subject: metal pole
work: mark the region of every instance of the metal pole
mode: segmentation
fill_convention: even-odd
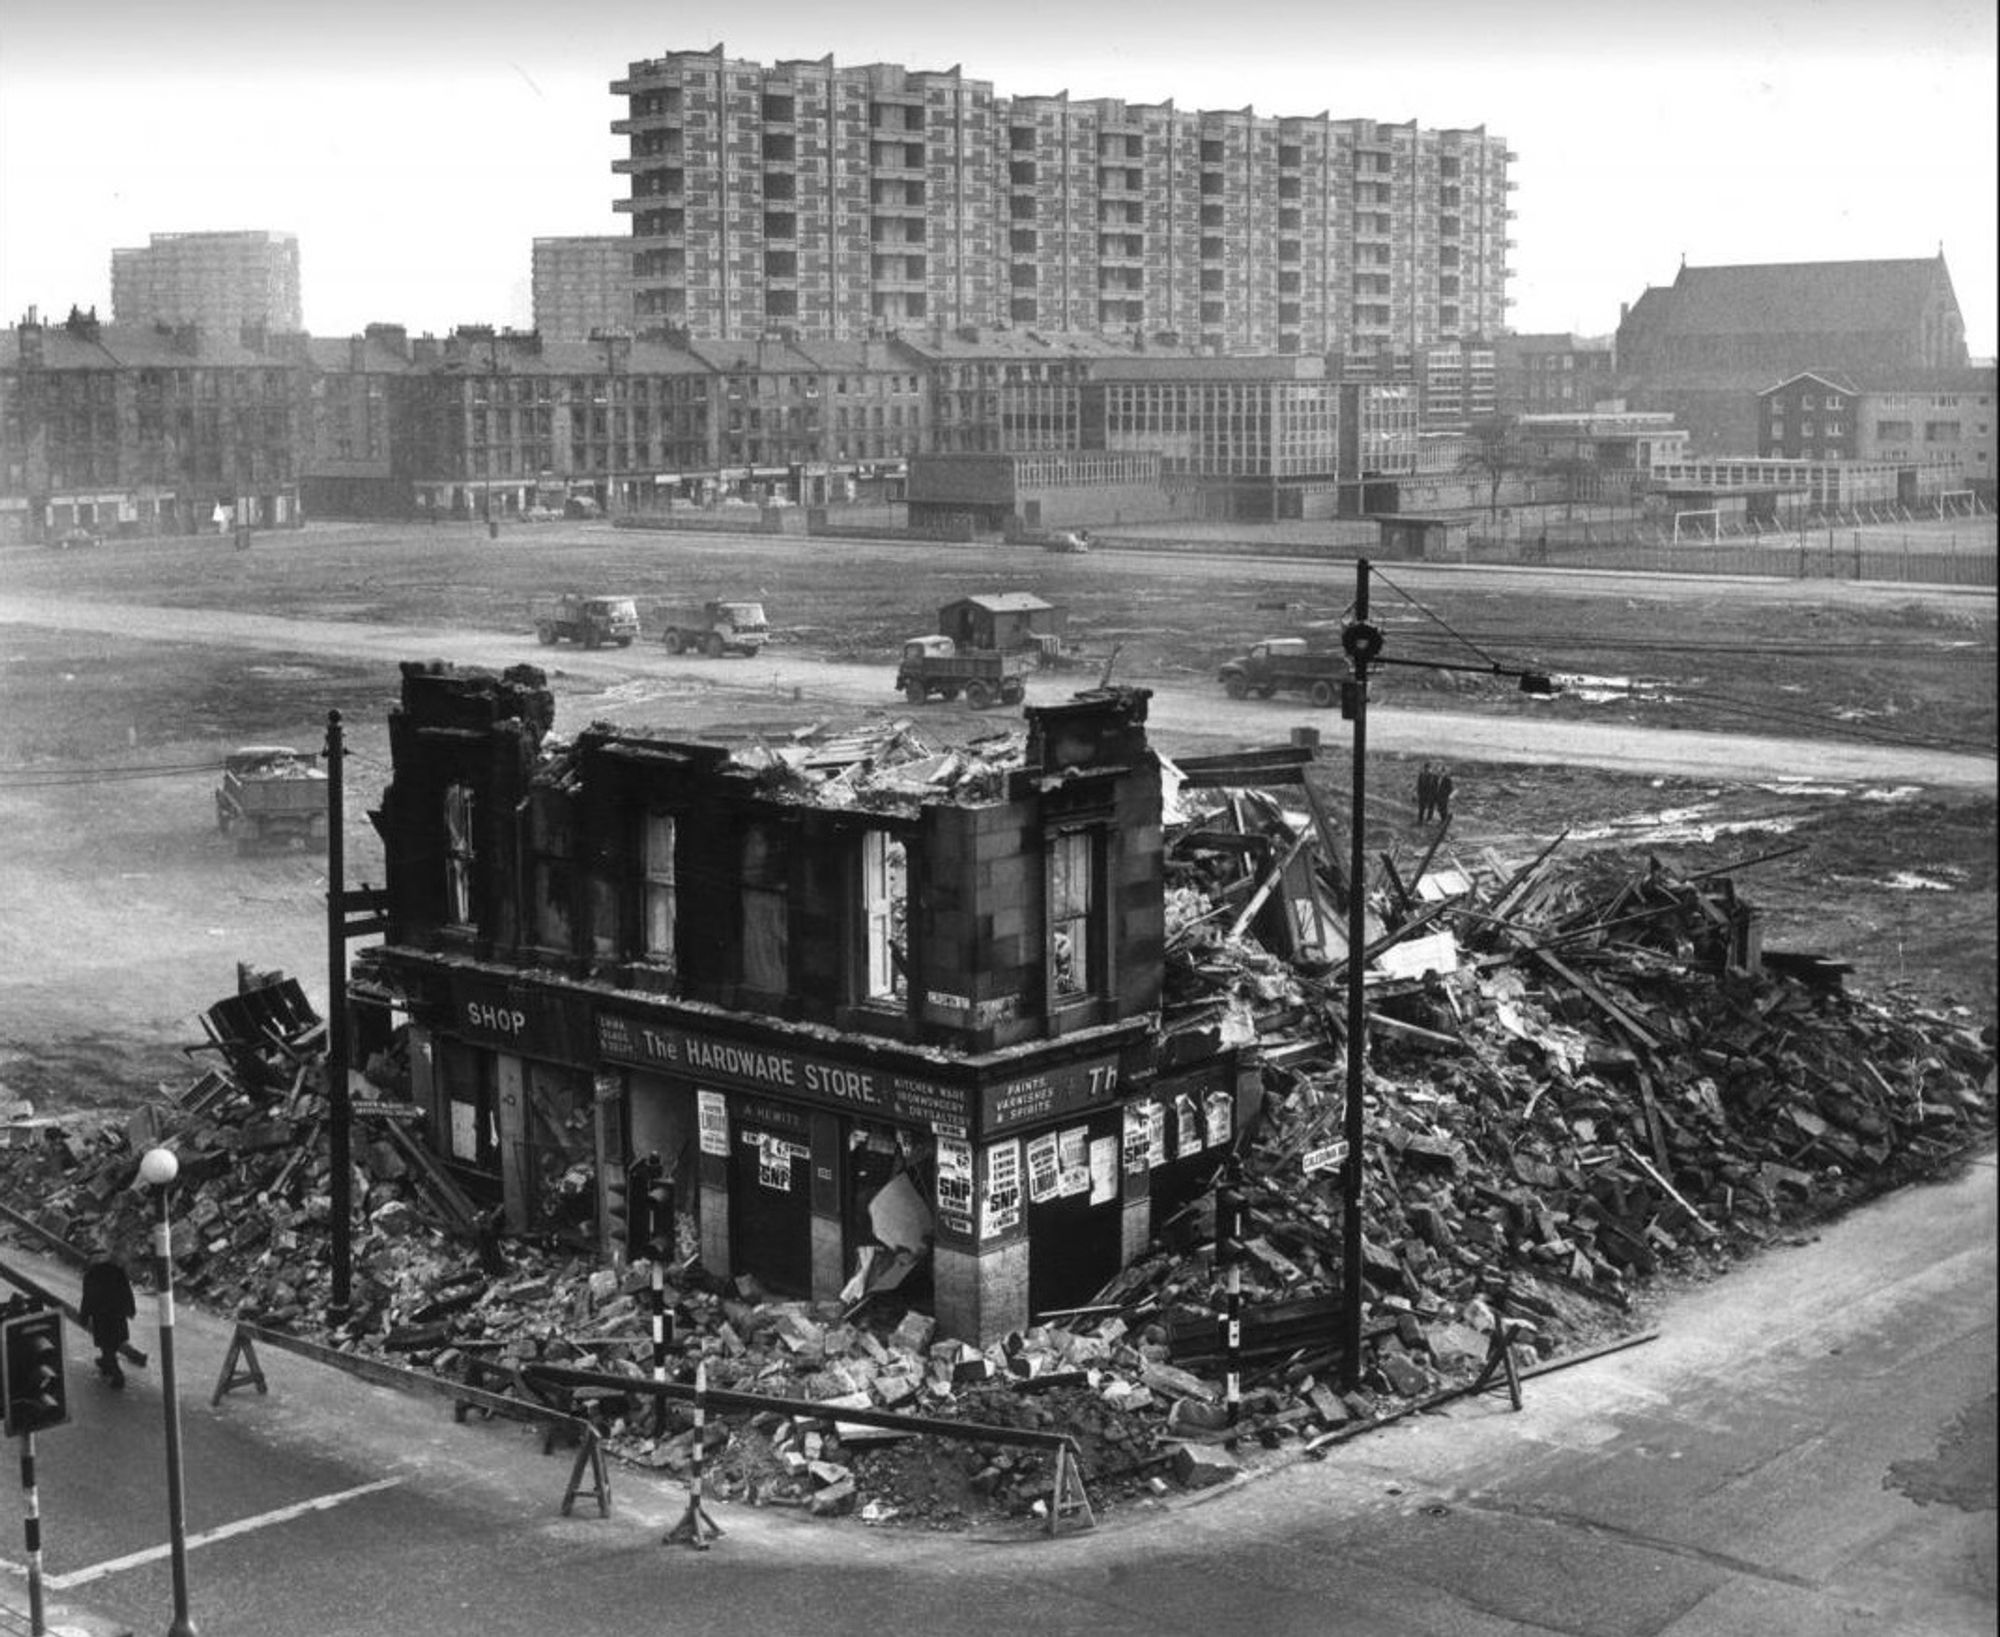
[[[166,1637],[197,1637],[189,1612],[183,1473],[174,1348],[174,1309],[170,1214],[172,1186],[170,1181],[158,1185],[159,1215],[154,1231],[157,1277],[160,1372],[165,1428],[171,1562],[174,1612]]]
[[[1218,1251],[1225,1259],[1226,1274],[1225,1347],[1225,1404],[1229,1424],[1236,1425],[1241,1415],[1241,1266],[1244,1202],[1240,1156],[1232,1152],[1228,1157],[1220,1192],[1224,1208],[1218,1212]]]
[[[1352,751],[1352,796],[1347,968],[1347,1065],[1344,1116],[1345,1155],[1343,1228],[1342,1377],[1346,1391],[1359,1387],[1362,1361],[1363,1079],[1365,1017],[1363,955],[1366,945],[1366,780],[1367,666],[1373,656],[1366,641],[1355,642],[1349,649],[1355,682]],[[1359,558],[1353,620],[1355,627],[1367,627],[1369,609],[1369,560]]]
[[[664,1288],[664,1266],[661,1258],[653,1257],[650,1264],[651,1365],[653,1380],[663,1383],[667,1378],[667,1345]]]
[[[24,1492],[24,1543],[28,1564],[27,1573],[30,1609],[30,1630],[33,1637],[43,1637],[46,1633],[38,1492],[35,1466],[36,1452],[35,1434],[31,1431],[22,1434],[21,1463],[21,1479]]]
[[[344,749],[341,712],[329,710],[325,753],[328,766],[327,803],[327,931],[328,995],[326,1075],[329,1117],[332,1288],[327,1317],[331,1324],[343,1324],[349,1315],[351,1298],[351,1234],[352,1226],[351,1101],[348,1066],[344,857]]]

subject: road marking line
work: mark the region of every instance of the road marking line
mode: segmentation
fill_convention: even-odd
[[[292,1520],[312,1512],[328,1510],[345,1502],[396,1486],[403,1481],[399,1478],[388,1478],[342,1492],[322,1496],[234,1522],[188,1537],[189,1548],[210,1544]],[[64,1574],[45,1577],[45,1583],[51,1590],[65,1590],[167,1558],[172,1550],[168,1543]]]

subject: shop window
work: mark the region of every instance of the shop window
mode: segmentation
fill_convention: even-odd
[[[675,860],[676,822],[671,814],[654,813],[645,816],[642,840],[642,862],[643,957],[648,963],[671,972],[675,966],[677,901]]]
[[[476,858],[473,834],[474,800],[471,785],[456,782],[446,788],[444,799],[446,871],[446,915],[450,925],[467,928],[473,924],[473,875]]]
[[[782,833],[775,824],[751,823],[743,835],[739,881],[742,922],[741,982],[748,988],[778,994],[787,992],[789,985],[788,934],[788,868]]]
[[[483,1173],[497,1172],[499,1160],[499,1131],[493,1054],[447,1039],[439,1041],[437,1064],[444,1095],[445,1130],[443,1134],[446,1157],[455,1163]]]
[[[1089,830],[1060,832],[1051,838],[1048,855],[1048,937],[1047,960],[1052,1004],[1087,996],[1095,992],[1095,970],[1100,958],[1097,933],[1097,837]]]
[[[907,861],[904,843],[885,832],[870,832],[863,837],[861,867],[861,898],[865,947],[866,999],[873,1001],[901,1001],[907,994]]]

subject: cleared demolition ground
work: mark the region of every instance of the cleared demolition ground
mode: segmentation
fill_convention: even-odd
[[[1295,788],[1256,780],[1199,792],[1170,843],[1168,996],[1174,1022],[1256,1032],[1268,1050],[1264,1115],[1247,1145],[1245,1414],[1220,1426],[1220,1280],[1207,1209],[1193,1209],[1092,1303],[983,1354],[938,1338],[887,1299],[816,1308],[682,1278],[676,1368],[707,1355],[711,1385],[1073,1433],[1093,1502],[1112,1506],[1331,1441],[1475,1379],[1503,1325],[1524,1365],[1640,1328],[1653,1280],[1703,1270],[1987,1142],[1993,1118],[1995,819],[1992,791],[1638,778],[1568,767],[1454,766],[1458,785],[1447,835],[1414,822],[1412,762],[1370,756],[1370,905],[1402,943],[1374,963],[1365,1250],[1371,1361],[1362,1392],[1337,1391],[1342,968],[1286,917],[1246,908],[1293,841],[1328,905],[1342,890],[1350,770],[1339,716],[1271,707],[1270,747],[1310,719],[1327,747],[1312,776],[1343,845],[1327,859]],[[0,868],[0,1074],[20,1138],[0,1155],[6,1200],[67,1246],[140,1231],[133,1145],[171,1134],[190,1182],[176,1248],[187,1287],[218,1310],[314,1334],[326,1300],[324,1107],[309,1042],[226,1057],[203,1045],[202,1013],[235,988],[239,960],[324,991],[323,858],[300,848],[247,854],[217,828],[213,793],[223,752],[252,741],[318,748],[331,707],[349,723],[349,877],[379,880],[380,854],[363,814],[381,787],[393,671],[349,660],[0,629],[0,806],[11,840]],[[1127,684],[1186,683],[1257,637],[1335,630],[1352,568],[942,554],[788,540],[711,542],[591,533],[323,530],[234,551],[216,540],[5,560],[10,587],[119,601],[502,631],[489,663],[552,662],[525,626],[527,596],[559,584],[659,601],[761,596],[779,647],[883,664],[957,595],[1023,589],[1068,605],[1076,644]],[[1676,585],[1476,575],[1424,579],[1421,599],[1460,637],[1504,661],[1597,680],[1554,701],[1528,701],[1491,678],[1408,670],[1377,684],[1378,704],[1571,713],[1578,720],[1991,748],[1995,717],[1993,604],[1872,587]],[[481,1269],[474,1237],[386,1133],[363,1129],[356,1322],[333,1340],[460,1380],[470,1359],[641,1372],[649,1355],[645,1289],[558,1243],[505,1246],[505,1269]],[[715,1494],[948,1528],[1048,1505],[1049,1465],[1001,1445],[862,1440],[816,1420],[770,1416],[710,1433],[707,1476]],[[857,712],[696,692],[647,699],[649,720],[766,755],[777,718],[861,732]],[[607,1398],[596,1410],[613,1452],[679,1475],[693,1446],[684,1418]],[[1019,729],[1012,713],[883,709],[913,727],[886,756],[937,774],[955,742]],[[1455,646],[1432,619],[1376,587],[1392,650],[1440,657]],[[584,727],[599,689],[558,680],[558,732]],[[1745,974],[1752,905],[1764,970]]]

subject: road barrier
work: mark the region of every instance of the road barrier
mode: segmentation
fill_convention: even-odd
[[[545,1430],[543,1453],[549,1453],[557,1435],[573,1435],[579,1448],[561,1504],[561,1515],[570,1516],[577,1496],[587,1490],[596,1499],[600,1516],[609,1516],[611,1501],[609,1479],[598,1431],[590,1421],[532,1397],[521,1398],[437,1376],[369,1356],[346,1352],[309,1339],[238,1321],[210,1400],[213,1408],[235,1387],[252,1384],[260,1395],[268,1392],[268,1384],[255,1352],[258,1344],[300,1356],[374,1384],[412,1393],[443,1397],[454,1401],[456,1420],[468,1409],[540,1424]]]
[[[952,1440],[1050,1451],[1055,1463],[1046,1526],[1048,1536],[1094,1528],[1095,1517],[1079,1470],[1077,1449],[1069,1435],[707,1387],[704,1370],[693,1384],[530,1362],[509,1366],[487,1364],[479,1373],[488,1381],[507,1381],[521,1388],[523,1397],[433,1375],[371,1356],[343,1351],[322,1342],[238,1321],[211,1396],[212,1408],[239,1385],[267,1394],[269,1384],[256,1354],[259,1345],[294,1354],[374,1384],[452,1400],[456,1420],[472,1410],[535,1423],[543,1428],[545,1454],[559,1436],[575,1437],[579,1448],[560,1508],[569,1517],[579,1493],[593,1496],[603,1517],[610,1513],[610,1485],[599,1430],[588,1417],[559,1406],[575,1403],[581,1392],[686,1403],[694,1408],[698,1426],[710,1412],[769,1412],[797,1419],[861,1425]],[[720,1533],[691,1491],[688,1511],[666,1538],[705,1547],[707,1535]]]
[[[704,1372],[693,1385],[536,1363],[524,1363],[519,1371],[531,1388],[540,1385],[597,1389],[685,1402],[695,1407],[698,1426],[709,1411],[769,1412],[797,1419],[860,1425],[951,1440],[1040,1449],[1052,1452],[1056,1462],[1045,1532],[1053,1538],[1069,1518],[1077,1530],[1093,1529],[1095,1520],[1077,1465],[1079,1456],[1069,1434],[1003,1427],[838,1404],[706,1387]]]

